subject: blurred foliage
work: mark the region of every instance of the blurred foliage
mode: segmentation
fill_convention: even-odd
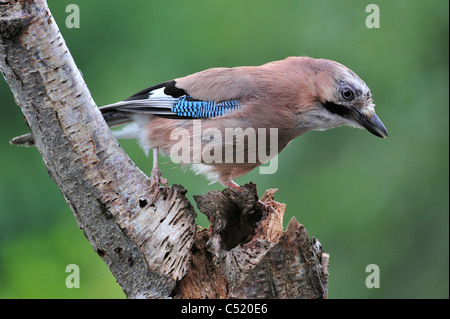
[[[165,1],[49,0],[49,6],[73,56],[98,105],[116,102],[146,87],[211,67],[224,66],[257,65],[291,56],[305,55],[336,60],[353,69],[371,88],[377,107],[377,112],[389,131],[389,140],[378,139],[367,132],[348,128],[309,133],[294,141],[280,154],[278,172],[273,175],[259,175],[257,170],[239,179],[238,183],[255,182],[261,195],[266,188],[279,187],[276,199],[287,204],[286,223],[293,215],[308,228],[310,236],[318,237],[330,256],[329,298],[449,298],[449,129],[448,0],[421,1],[376,1],[380,9],[380,29],[365,28],[366,6],[374,1],[330,1],[322,2],[291,0],[264,1],[256,0],[237,1],[177,0]],[[36,149],[10,147],[8,139],[28,131],[21,112],[4,80],[0,80],[2,111],[0,125],[0,298],[124,298],[123,293],[106,266],[89,245],[58,189],[49,177]],[[204,178],[166,163],[162,170],[170,183],[184,184],[192,201],[192,194],[202,194],[211,189],[221,189],[220,184],[209,185]],[[122,145],[140,168],[149,174],[151,163],[133,141],[121,141]],[[78,3],[81,14],[80,29],[69,29],[65,26],[66,6],[70,3]],[[380,289],[367,289],[365,284],[367,264],[376,264],[380,267],[381,285]],[[80,266],[81,284],[79,289],[68,289],[65,285],[67,264],[76,264]],[[197,222],[206,227],[207,219],[200,215]]]

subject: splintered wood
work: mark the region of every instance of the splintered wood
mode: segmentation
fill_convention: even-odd
[[[194,197],[201,212],[207,216],[211,223],[210,228],[198,229],[192,251],[192,262],[187,275],[178,282],[173,294],[174,298],[327,298],[327,270],[321,266],[328,267],[328,258],[324,264],[322,260],[323,249],[315,238],[309,238],[305,228],[295,218],[291,219],[285,232],[283,232],[282,221],[286,206],[275,201],[273,195],[276,190],[268,190],[259,202],[255,185],[251,183],[242,187],[240,191],[229,189],[222,191],[211,191],[204,195]]]

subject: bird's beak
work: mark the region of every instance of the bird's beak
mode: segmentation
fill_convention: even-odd
[[[382,138],[386,138],[388,137],[388,133],[385,127],[379,118],[375,113],[369,118],[365,115],[358,111],[359,110],[354,109],[355,111],[355,120],[361,125],[365,128],[371,133],[377,136]]]

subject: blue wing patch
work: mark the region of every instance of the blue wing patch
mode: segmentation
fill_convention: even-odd
[[[167,118],[178,119],[196,119],[222,116],[235,111],[239,110],[241,106],[238,100],[234,100],[217,102],[199,100],[193,98],[183,90],[176,88],[172,88],[169,84],[173,82],[167,82],[141,91],[123,101],[101,107],[100,109],[104,115],[109,113],[113,114],[117,111],[139,114],[152,114]],[[165,92],[168,86],[170,88],[169,95]],[[178,94],[185,93],[181,96]]]
[[[207,101],[195,100],[190,99],[190,96],[183,96],[173,105],[171,111],[180,117],[201,118],[214,117],[221,116],[239,109],[240,107],[239,102],[235,100],[220,102],[211,102]]]

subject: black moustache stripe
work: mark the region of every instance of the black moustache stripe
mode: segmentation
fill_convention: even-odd
[[[324,108],[328,110],[331,113],[336,114],[342,116],[348,115],[352,113],[352,110],[349,108],[345,106],[338,104],[337,104],[330,102],[326,102],[322,104]]]

